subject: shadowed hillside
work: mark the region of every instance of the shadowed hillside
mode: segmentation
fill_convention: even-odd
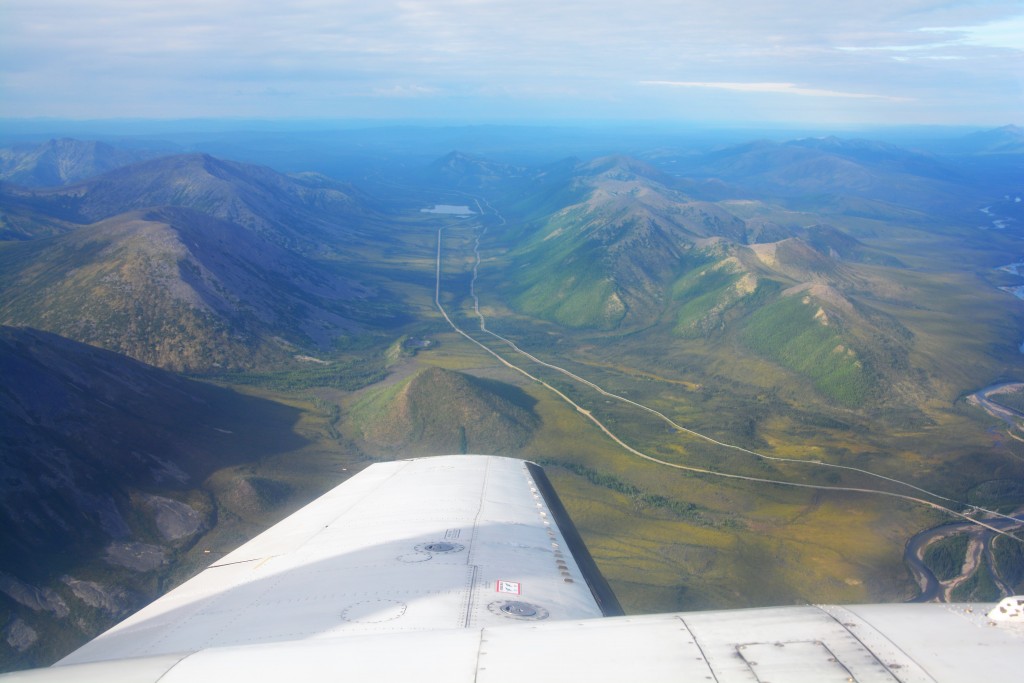
[[[300,411],[183,378],[113,353],[34,330],[0,326],[0,547],[0,623],[5,624],[6,642],[0,643],[0,666],[43,664],[152,598],[158,588],[158,573],[166,570],[174,556],[216,521],[208,494],[200,490],[206,477],[218,468],[301,447],[306,442],[292,432]]]
[[[340,334],[360,328],[362,320],[386,321],[387,309],[372,303],[380,294],[342,274],[338,268],[305,258],[241,227],[189,209],[168,207],[119,215],[55,238],[17,243],[0,252],[0,322],[32,326],[113,350],[161,367],[190,371],[245,367],[289,356],[289,344],[308,349],[327,349]]]

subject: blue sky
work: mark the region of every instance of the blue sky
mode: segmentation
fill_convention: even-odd
[[[981,2],[917,0],[612,0],[174,0],[0,0],[0,117],[117,118],[192,118],[196,117],[386,119],[470,122],[536,122],[581,119],[736,123],[897,124],[999,125],[1024,122],[1024,4],[1020,0]]]

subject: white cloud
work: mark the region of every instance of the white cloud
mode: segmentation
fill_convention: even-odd
[[[440,93],[439,88],[428,87],[417,85],[394,85],[386,87],[380,87],[374,88],[372,92],[374,96],[393,97],[400,97],[409,98],[413,97],[434,96]]]
[[[945,34],[949,36],[948,45],[965,45],[981,47],[1020,50],[1024,52],[1024,14],[1018,16],[1010,17],[998,21],[972,26],[938,27],[922,27],[919,31]]]
[[[803,108],[796,113],[810,120],[830,113],[818,108],[843,102],[850,114],[890,123],[907,114],[900,102],[915,100],[930,112],[950,111],[969,101],[994,122],[1009,122],[1023,110],[1018,79],[998,47],[1021,43],[1020,0],[991,0],[981,5],[965,0],[821,0],[811,4],[797,0],[319,0],[0,0],[0,116],[61,116],[134,115],[144,106],[187,117],[190,110],[275,116],[332,116],[346,113],[346,97],[353,97],[366,112],[374,96],[393,112],[405,100],[411,117],[425,101],[449,103],[451,111],[553,111],[608,112],[644,118],[661,105],[673,107],[680,98],[666,94],[669,85],[689,89],[686,112],[696,116],[730,116],[733,112],[701,109],[714,90],[794,96]],[[259,92],[293,92],[294,113],[280,96],[261,108]],[[797,107],[758,110],[763,116],[790,117]],[[226,95],[240,90],[249,94],[243,101]]]
[[[697,82],[671,81],[640,81],[643,85],[666,86],[671,87],[716,89],[749,93],[763,93],[784,94],[811,97],[845,98],[856,99],[874,99],[892,101],[909,101],[910,98],[871,94],[847,92],[826,89],[802,87],[792,83],[770,82]]]

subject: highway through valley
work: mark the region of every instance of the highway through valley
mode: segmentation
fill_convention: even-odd
[[[858,468],[817,461],[800,460],[767,455],[718,440],[685,427],[653,408],[606,390],[595,383],[565,368],[541,359],[488,328],[486,318],[481,310],[477,286],[478,275],[481,262],[480,246],[488,228],[479,224],[475,229],[474,256],[469,291],[480,333],[504,345],[518,357],[561,374],[606,398],[619,401],[656,416],[677,431],[701,439],[718,446],[770,461],[845,470],[886,481],[931,498],[873,488],[814,484],[742,475],[666,461],[643,452],[623,440],[590,410],[575,401],[556,387],[500,354],[459,326],[442,303],[441,277],[444,254],[444,230],[453,227],[465,228],[466,222],[440,227],[437,233],[435,273],[435,306],[453,331],[509,369],[542,386],[569,405],[619,446],[634,456],[665,467],[702,475],[786,487],[887,496],[923,505],[960,519],[956,527],[973,528],[1022,540],[1007,530],[1015,527],[1017,520],[1003,514],[963,503],[921,488],[911,483]],[[932,599],[939,593],[938,582],[920,559],[924,548],[939,531],[929,530],[914,537],[907,545],[904,558],[922,589],[921,601]],[[488,213],[496,217],[501,225],[505,225],[505,218],[484,199],[473,197],[481,215]]]

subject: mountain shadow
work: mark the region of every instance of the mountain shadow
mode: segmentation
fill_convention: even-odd
[[[0,330],[0,542],[0,670],[47,665],[154,598],[177,558],[219,520],[205,481],[215,470],[302,447],[307,441],[293,432],[300,410],[184,378],[104,350],[36,330],[2,326]]]
[[[29,581],[60,570],[80,556],[97,550],[112,540],[131,539],[131,490],[157,491],[195,488],[215,469],[302,446],[306,441],[291,431],[300,414],[296,409],[184,378],[113,353],[36,330],[3,326],[0,332],[0,456],[4,475],[0,482],[0,541],[5,549],[0,569]]]

